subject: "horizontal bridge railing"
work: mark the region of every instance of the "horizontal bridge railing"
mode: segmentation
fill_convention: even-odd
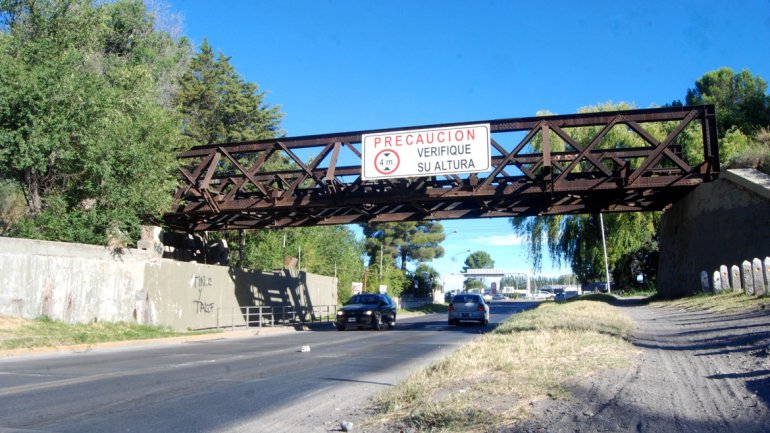
[[[278,306],[257,306],[221,307],[216,309],[216,328],[234,329],[239,328],[287,326],[303,325],[309,323],[320,323],[335,321],[337,305],[321,305],[310,307]]]

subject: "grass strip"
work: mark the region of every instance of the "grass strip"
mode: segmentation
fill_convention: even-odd
[[[43,317],[32,320],[6,317],[0,317],[0,349],[5,350],[25,348],[48,347],[55,347],[80,344],[148,339],[200,334],[205,332],[176,332],[167,327],[142,325],[133,323],[121,322],[105,322],[82,324],[70,324],[53,320]]]
[[[430,432],[467,432],[495,430],[512,425],[526,414],[529,403],[537,399],[569,397],[565,385],[568,381],[585,377],[600,369],[628,366],[633,348],[628,341],[634,329],[633,321],[617,309],[603,302],[576,301],[565,303],[543,303],[539,308],[515,315],[495,329],[426,368],[413,374],[403,382],[377,397],[374,402],[375,416],[371,424]]]

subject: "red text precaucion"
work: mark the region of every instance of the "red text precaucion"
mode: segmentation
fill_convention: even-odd
[[[453,143],[475,140],[475,130],[471,128],[459,129],[439,131],[412,132],[404,134],[383,135],[373,137],[373,146],[376,148],[381,146],[386,147],[414,146],[425,145]]]

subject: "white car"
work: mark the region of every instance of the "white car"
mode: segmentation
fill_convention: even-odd
[[[463,293],[454,296],[448,307],[448,325],[457,325],[462,321],[475,321],[484,326],[489,323],[489,307],[484,301],[482,296],[478,294]]]
[[[552,293],[544,291],[535,291],[533,294],[533,299],[540,300],[547,300],[552,299],[555,297]]]

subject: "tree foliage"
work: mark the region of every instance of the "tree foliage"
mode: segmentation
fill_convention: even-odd
[[[246,240],[242,266],[251,269],[283,269],[285,257],[292,257],[298,260],[298,265],[302,271],[338,277],[339,299],[343,301],[350,297],[351,282],[363,282],[364,268],[361,258],[363,251],[363,245],[349,228],[344,226],[322,226],[316,227],[274,230],[259,230],[245,232]]]
[[[189,45],[183,40],[176,41],[166,33],[154,30],[154,18],[140,0],[126,0],[97,4],[87,0],[20,0],[0,2],[4,30],[0,36],[0,176],[15,181],[22,189],[27,205],[27,218],[16,226],[14,234],[18,236],[103,244],[117,234],[137,235],[141,220],[158,216],[169,207],[175,182],[173,174],[181,138],[178,118],[169,104],[173,86],[185,65]]]
[[[441,288],[440,274],[431,266],[425,263],[421,263],[416,268],[411,277],[412,284],[408,290],[409,294],[416,297],[431,297],[435,291]]]
[[[494,268],[494,261],[488,253],[484,251],[476,251],[472,253],[465,259],[462,271],[466,272],[470,269],[490,269]],[[484,283],[481,279],[473,278],[466,278],[464,281],[464,289],[467,290],[479,289],[484,287]]]
[[[409,262],[425,262],[437,258],[443,257],[444,251],[440,244],[445,238],[443,227],[440,223],[432,221],[425,221],[421,222],[406,222],[363,225],[363,233],[366,239],[366,249],[370,265],[378,265],[381,257],[391,263],[397,264],[402,271],[406,271],[406,267]]]
[[[710,103],[716,105],[720,151],[720,159],[725,166],[732,167],[756,168],[770,174],[770,123],[770,97],[766,81],[745,69],[738,73],[729,68],[723,68],[707,73],[697,80],[694,88],[688,90],[686,100],[688,104]]]
[[[755,76],[746,68],[737,74],[727,66],[705,74],[695,82],[695,87],[688,90],[686,96],[687,105],[706,104],[714,104],[716,108],[719,139],[723,138],[733,128],[738,128],[745,134],[754,134],[762,127],[770,126],[770,98],[767,93],[767,82],[759,76]]]
[[[283,114],[278,106],[269,106],[264,99],[265,95],[257,84],[245,81],[230,63],[230,58],[221,53],[215,55],[208,41],[204,39],[196,55],[191,59],[189,67],[181,79],[181,89],[176,99],[177,107],[183,119],[183,133],[195,145],[264,139],[277,137],[283,133],[279,126]]]
[[[4,235],[24,216],[26,205],[24,201],[24,197],[20,189],[16,183],[8,180],[0,179],[0,236]]]
[[[719,126],[720,158],[723,163],[760,168],[770,164],[770,139],[765,140],[770,122],[770,99],[767,94],[767,84],[763,79],[744,70],[736,74],[727,67],[707,73],[695,82],[695,87],[687,91],[686,100],[687,104],[716,104]],[[528,236],[530,249],[529,254],[535,270],[541,269],[544,244],[553,262],[565,262],[570,265],[580,281],[605,280],[599,215],[569,215],[510,219],[515,232]],[[637,275],[643,275],[645,284],[655,283],[658,257],[657,234],[660,212],[604,214],[609,264],[615,281],[621,287],[635,285]],[[685,160],[694,166],[703,161],[699,126],[692,126],[685,129],[674,144],[682,147]],[[643,144],[625,128],[614,127],[597,148],[611,146],[629,147]],[[675,126],[674,121],[660,124],[646,124],[645,128],[656,138],[661,139]],[[574,128],[571,133],[578,143],[587,144],[596,133],[595,128]],[[621,103],[582,108],[580,112],[630,109],[634,106]],[[553,151],[564,150],[565,143],[556,136],[551,136]],[[537,150],[540,142],[533,139],[532,147]]]
[[[599,215],[583,215],[563,215],[522,218],[514,218],[510,220],[515,232],[528,237],[529,256],[536,272],[541,270],[544,244],[554,264],[568,263],[579,280],[585,282],[604,279],[604,262]],[[642,247],[655,244],[659,213],[653,212],[644,213],[616,213],[604,215],[605,233],[607,239],[608,257],[612,269],[617,269],[613,265],[627,255],[634,255]],[[616,127],[609,131],[597,148],[621,147],[621,148],[646,146],[640,137],[623,127]],[[595,127],[571,128],[570,134],[579,143],[585,146],[599,133],[599,128]],[[610,111],[632,109],[633,105],[621,103],[580,108],[579,112]],[[658,139],[662,139],[673,125],[665,124],[646,124],[645,128]],[[685,153],[696,147],[693,143],[696,136],[695,131],[689,134],[685,133],[678,143],[685,149]],[[557,136],[551,140],[553,151],[562,151],[566,149],[566,143]],[[537,150],[541,144],[536,139],[531,145]],[[582,169],[592,169],[592,167],[577,167],[578,171]],[[615,279],[621,278],[621,274],[617,274]]]

